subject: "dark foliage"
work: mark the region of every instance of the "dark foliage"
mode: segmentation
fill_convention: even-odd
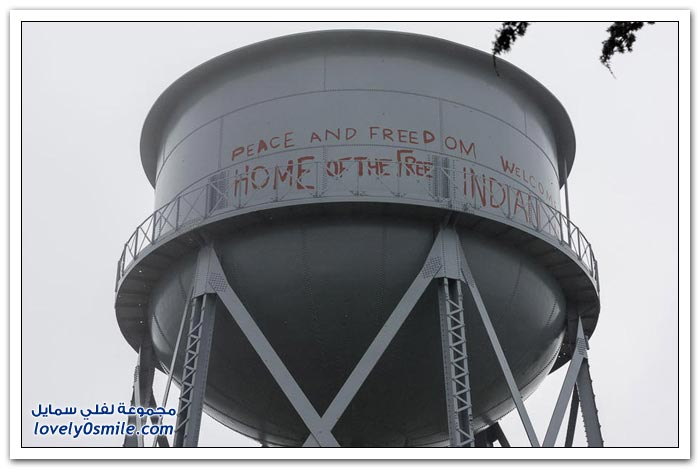
[[[636,32],[640,30],[646,24],[654,24],[654,22],[615,22],[606,30],[609,36],[606,40],[602,42],[602,51],[599,61],[612,73],[610,62],[612,56],[616,53],[632,52],[632,47],[636,40]],[[496,56],[509,52],[514,42],[525,34],[531,22],[503,22],[496,34],[496,38],[494,39],[492,52],[494,63],[494,67],[498,73],[496,66]]]
[[[530,22],[503,22],[501,27],[497,32],[493,44],[492,55],[495,69],[498,75],[498,71],[496,65],[496,56],[506,52],[510,51],[512,44],[516,41],[518,37],[522,37],[526,32]]]
[[[599,59],[603,65],[611,71],[610,64],[611,57],[618,52],[620,53],[631,52],[633,44],[636,40],[635,32],[641,29],[645,24],[645,22],[614,22],[607,30],[609,38],[602,42],[603,46],[601,55]],[[647,22],[647,24],[654,24],[654,22]]]

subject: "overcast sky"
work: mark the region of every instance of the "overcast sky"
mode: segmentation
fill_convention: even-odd
[[[136,355],[119,333],[113,305],[116,264],[123,245],[134,228],[153,211],[153,191],[141,168],[138,147],[142,122],[158,95],[183,73],[211,58],[235,48],[276,36],[310,30],[349,28],[400,30],[432,35],[488,51],[497,23],[207,23],[24,23],[22,39],[22,433],[24,446],[73,445],[120,446],[121,438],[35,437],[31,412],[40,402],[82,407],[129,401]],[[506,58],[548,87],[569,111],[577,136],[577,156],[569,182],[572,218],[592,243],[600,267],[602,312],[588,353],[606,446],[676,446],[678,438],[678,183],[677,24],[661,22],[640,31],[633,54],[613,57],[614,78],[598,61],[607,23],[535,23]],[[526,403],[538,435],[543,437],[565,369],[551,375]],[[200,439],[200,446],[258,445],[204,416]],[[503,420],[503,428],[513,444],[525,445],[527,440],[514,411]],[[157,373],[155,392],[160,402],[165,378]],[[168,407],[177,407],[178,388],[174,388]],[[576,444],[585,445],[583,430],[577,429]]]

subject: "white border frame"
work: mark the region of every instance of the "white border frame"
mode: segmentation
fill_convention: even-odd
[[[9,12],[9,83],[10,180],[9,251],[9,328],[10,352],[9,426],[10,459],[319,459],[685,459],[690,457],[690,223],[690,11],[684,10],[263,10],[62,10],[15,10]],[[679,448],[566,448],[544,449],[513,448],[505,450],[479,448],[457,453],[453,450],[414,448],[397,450],[344,448],[337,449],[321,448],[209,448],[179,449],[175,451],[135,448],[21,448],[20,416],[21,380],[21,140],[21,21],[32,21],[272,21],[498,21],[523,16],[533,21],[603,21],[615,17],[636,20],[679,21],[679,331],[686,331],[679,336]],[[406,6],[416,3],[406,1]],[[357,1],[364,5],[370,2]]]

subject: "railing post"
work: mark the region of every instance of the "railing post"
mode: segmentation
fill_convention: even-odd
[[[508,216],[507,214],[508,219],[511,219],[511,205],[510,190],[510,186],[508,185],[506,185],[507,200],[508,210]],[[489,197],[492,197],[492,195],[489,191]],[[492,185],[489,185],[489,189],[491,186]]]
[[[319,197],[320,196],[319,189],[319,163],[320,162],[316,161],[314,162],[316,174],[315,181],[316,181],[315,186],[315,197]]]
[[[276,164],[273,168],[273,186],[275,193],[274,201],[276,202],[279,201],[279,186],[277,183],[276,177],[278,173],[278,168],[280,167]]]
[[[401,197],[401,183],[400,185],[401,177],[401,162],[395,162],[396,166],[396,175],[397,187],[396,185],[397,190],[396,192],[398,197]]]
[[[115,292],[119,291],[118,290],[119,281],[120,281],[122,273],[121,266],[122,262],[121,258],[120,258],[117,263],[117,270],[115,284]]]
[[[582,257],[581,242],[581,233],[580,228],[577,227],[577,235],[578,253],[579,259],[583,258]]]
[[[159,212],[155,211],[152,216],[152,227],[151,244],[155,244],[156,234],[156,229],[157,217]]]

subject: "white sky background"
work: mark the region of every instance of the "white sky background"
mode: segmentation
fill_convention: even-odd
[[[166,87],[188,70],[219,54],[270,37],[310,30],[352,27],[409,31],[433,35],[488,51],[498,23],[278,23],[274,24],[210,23],[24,23],[22,39],[22,438],[24,446],[120,446],[122,437],[34,437],[32,411],[39,403],[83,407],[129,401],[136,355],[120,334],[113,311],[116,264],[122,247],[134,228],[153,211],[153,190],[142,171],[138,148],[141,126],[153,102]],[[678,182],[677,25],[665,22],[642,29],[632,54],[613,57],[614,79],[598,61],[607,23],[535,23],[505,58],[532,75],[555,94],[570,114],[577,136],[577,155],[569,182],[572,218],[592,243],[600,267],[602,310],[598,327],[591,341],[591,369],[606,446],[675,446],[678,441]],[[540,440],[544,435],[565,369],[551,375],[526,403]],[[258,445],[204,416],[199,446]],[[525,445],[527,441],[515,411],[501,422],[513,445]],[[155,393],[160,403],[165,378],[158,372]],[[174,387],[167,407],[176,407],[179,391]],[[584,446],[583,427],[578,425],[576,443]]]

